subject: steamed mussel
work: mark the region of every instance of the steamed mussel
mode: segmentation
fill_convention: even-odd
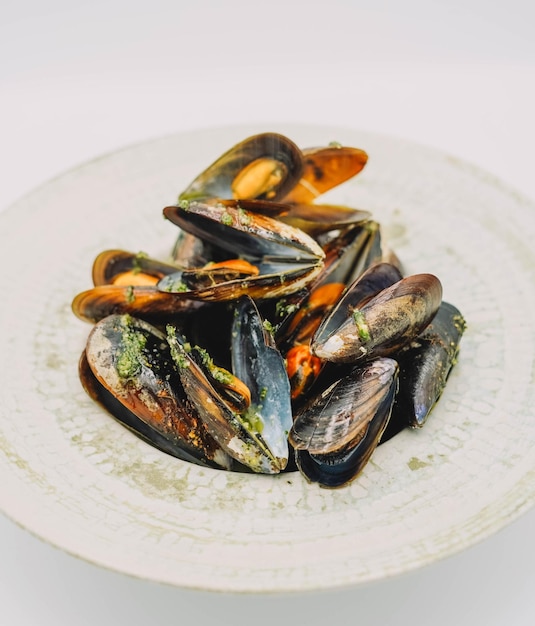
[[[347,485],[361,472],[377,446],[404,428],[421,429],[440,397],[457,356],[465,322],[458,309],[442,300],[442,284],[433,274],[406,275],[394,253],[383,245],[380,226],[367,210],[318,203],[320,195],[355,176],[365,167],[368,157],[363,150],[334,144],[301,150],[293,141],[274,132],[251,136],[228,150],[183,190],[175,204],[163,208],[164,217],[178,228],[176,243],[165,261],[122,250],[107,250],[98,255],[92,268],[93,287],[76,295],[71,306],[77,317],[94,325],[79,363],[80,378],[88,395],[140,438],[176,458],[215,469],[272,474],[297,470],[309,481],[331,489]]]

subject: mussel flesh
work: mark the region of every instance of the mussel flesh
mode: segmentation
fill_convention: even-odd
[[[263,199],[275,202],[285,196],[295,185],[300,180],[303,168],[302,154],[299,148],[288,138],[276,133],[264,133],[250,137],[234,146],[220,157],[194,180],[179,196],[179,201],[222,199]]]

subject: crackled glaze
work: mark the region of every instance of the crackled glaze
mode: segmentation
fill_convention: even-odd
[[[76,168],[31,193],[0,216],[3,245],[0,251],[0,276],[11,296],[0,308],[0,377],[3,394],[0,410],[0,505],[5,513],[33,533],[79,557],[128,574],[185,587],[233,591],[293,591],[345,586],[401,573],[459,551],[504,526],[533,504],[535,498],[534,343],[533,312],[535,305],[534,205],[482,171],[438,152],[395,139],[346,129],[298,126],[242,127],[185,133],[137,145]],[[161,211],[210,162],[235,142],[262,130],[277,130],[304,147],[336,141],[363,148],[371,155],[366,169],[353,181],[328,195],[329,200],[371,210],[409,272],[433,272],[443,281],[444,298],[456,304],[469,322],[458,361],[442,400],[422,432],[404,432],[379,448],[359,479],[345,489],[330,491],[306,484],[298,474],[271,476],[240,475],[192,466],[150,448],[104,414],[84,393],[77,378],[77,361],[90,328],[70,314],[72,296],[90,285],[90,266],[95,255],[108,246],[166,256],[175,240],[176,228],[161,218]],[[21,258],[19,274],[13,277],[11,257]]]

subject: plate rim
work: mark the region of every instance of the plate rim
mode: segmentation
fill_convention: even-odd
[[[273,127],[329,130],[336,133],[350,132],[356,134],[377,136],[387,140],[407,145],[412,149],[428,151],[442,158],[446,157],[456,166],[469,172],[513,197],[523,204],[535,206],[531,199],[492,173],[469,162],[458,158],[434,147],[384,133],[340,126],[285,123],[276,123],[268,126]],[[4,220],[6,215],[18,210],[19,205],[48,187],[52,186],[60,180],[80,170],[151,144],[175,138],[193,136],[200,132],[223,131],[238,131],[255,128],[260,129],[267,124],[241,124],[228,126],[206,127],[173,133],[132,143],[116,150],[112,150],[88,160],[68,169],[35,187],[0,212],[0,224]],[[470,538],[466,537],[453,549],[439,556],[439,560],[457,553],[474,544],[484,540],[525,513],[535,505],[535,488],[526,491],[524,501],[510,507],[510,511],[504,516],[494,518],[495,524],[488,524],[486,531]],[[70,550],[42,535],[34,528],[11,515],[3,506],[2,513],[17,525],[36,537],[65,552],[89,563],[139,579],[157,580],[146,576],[134,574],[119,567],[110,566],[94,560],[74,550]],[[321,588],[328,589],[346,587],[393,577],[430,564],[438,560],[429,553],[427,561],[416,563],[411,567],[402,569],[397,572],[369,577],[361,581],[351,581],[342,585],[338,584],[328,585]],[[206,591],[258,592],[258,589],[246,588],[235,589],[216,586],[195,585],[191,586],[164,580],[157,581],[165,584]],[[287,592],[312,590],[320,587],[298,586]],[[275,588],[271,593],[285,593]],[[535,467],[531,472],[530,476],[535,475]]]

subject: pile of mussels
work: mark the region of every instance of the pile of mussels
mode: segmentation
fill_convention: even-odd
[[[164,216],[180,228],[169,260],[161,261],[140,253],[108,249],[97,256],[92,271],[94,287],[75,296],[72,307],[77,317],[94,324],[79,364],[80,379],[88,394],[134,433],[166,453],[199,465],[237,471],[273,474],[298,469],[308,481],[332,488],[347,484],[358,475],[378,445],[406,427],[421,428],[439,398],[456,359],[465,323],[460,311],[442,300],[441,281],[432,274],[403,275],[398,258],[381,243],[380,226],[367,211],[318,203],[317,197],[359,173],[368,161],[365,151],[336,144],[301,150],[288,138],[272,132],[249,137],[226,152],[191,183],[174,205],[163,208]]]

